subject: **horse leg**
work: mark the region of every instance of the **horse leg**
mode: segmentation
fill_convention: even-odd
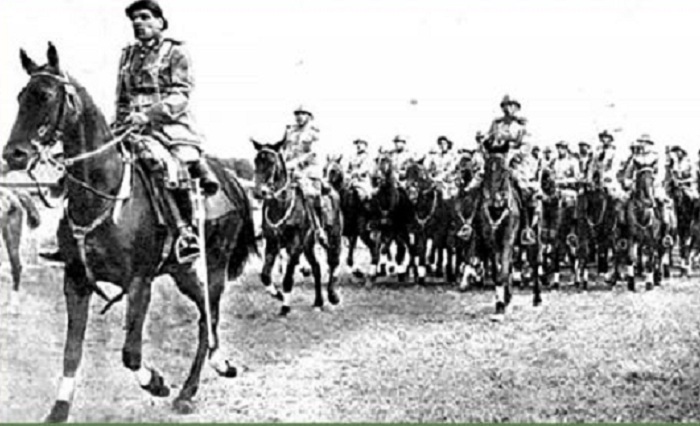
[[[84,290],[86,286],[83,266],[74,263],[66,267],[64,278],[64,294],[66,302],[66,309],[68,318],[67,335],[64,351],[63,368],[63,375],[61,379],[56,400],[46,421],[51,423],[64,422],[68,420],[70,408],[73,399],[76,382],[76,376],[82,357],[83,344],[88,318],[91,292]]]
[[[13,284],[9,300],[9,311],[14,314],[19,310],[19,291],[22,273],[22,266],[20,252],[20,245],[22,230],[22,214],[17,214],[10,217],[6,225],[3,227],[2,232],[5,243],[12,274]]]
[[[541,251],[539,242],[537,242],[534,247],[531,248],[530,267],[531,265],[531,277],[533,288],[533,306],[537,306],[541,305],[542,301],[541,291],[540,274],[540,270],[541,266],[540,263],[541,257],[540,255]]]
[[[336,281],[337,283],[336,271],[340,263],[342,244],[342,236],[338,229],[335,233],[331,232],[328,239],[329,246],[326,252],[327,253],[328,275],[328,282],[327,286],[328,300],[331,305],[336,305],[340,303],[340,299],[336,289]]]
[[[324,302],[322,291],[321,270],[318,260],[315,255],[314,246],[316,245],[312,242],[306,244],[303,250],[306,259],[310,266],[314,282],[315,296],[314,304],[313,305],[316,310],[323,310]],[[287,292],[287,286],[285,283],[284,291]],[[289,287],[289,291],[291,294],[291,284]]]
[[[276,239],[267,239],[265,249],[265,259],[260,277],[266,291],[274,298],[282,302],[282,295],[272,282],[271,277],[272,270],[280,251],[279,244]]]
[[[653,288],[654,276],[656,268],[656,259],[657,257],[655,253],[656,248],[648,244],[644,244],[643,251],[645,271],[644,277],[646,290],[652,290]]]
[[[225,287],[226,279],[226,269],[224,263],[215,268],[210,267],[208,271],[209,285],[209,295],[212,331],[213,335],[211,341],[214,345],[210,348],[209,355],[209,365],[216,371],[219,376],[227,378],[232,378],[237,376],[237,369],[229,359],[223,357],[218,334],[218,327],[220,319],[220,301]]]
[[[354,253],[358,238],[358,235],[354,234],[349,236],[348,237],[348,252],[346,260],[346,265],[347,263],[348,267],[353,268],[354,266]]]
[[[279,315],[285,317],[291,312],[290,300],[291,302],[291,294],[294,282],[294,274],[296,267],[299,263],[302,252],[301,241],[297,241],[296,247],[294,247],[294,241],[286,248],[289,254],[289,260],[287,264],[285,274],[283,280],[282,307]],[[319,279],[319,287],[320,285],[320,277]],[[319,275],[320,273],[320,266],[319,268]]]
[[[199,313],[198,328],[198,344],[189,374],[181,390],[173,403],[174,410],[181,414],[191,414],[194,410],[194,403],[192,400],[198,389],[202,370],[209,347],[205,301],[202,287],[194,269],[189,269],[176,272],[172,276],[179,290],[195,304]]]
[[[508,302],[508,290],[506,287],[506,282],[509,278],[504,265],[506,264],[503,253],[492,260],[494,264],[501,263],[494,271],[494,280],[496,301],[495,302],[495,313],[491,316],[491,320],[495,322],[500,322],[504,319]],[[500,262],[498,261],[498,257],[500,257]],[[510,267],[509,263],[508,267]]]
[[[425,283],[427,273],[426,262],[426,240],[425,235],[421,234],[416,236],[414,248],[415,252],[415,256],[417,259],[417,271],[416,282],[421,285]]]
[[[635,291],[635,281],[636,277],[635,268],[635,264],[638,260],[639,256],[636,248],[637,244],[636,242],[631,242],[628,249],[627,258],[627,269],[626,273],[628,290],[631,291]]]
[[[145,367],[142,363],[142,341],[143,327],[151,298],[151,278],[136,277],[129,282],[127,308],[125,330],[126,328],[126,336],[122,352],[122,361],[125,367],[133,372],[141,388],[158,397],[165,397],[169,395],[169,389],[165,384],[162,376],[154,369]]]
[[[434,276],[439,279],[443,278],[445,274],[444,261],[445,250],[441,240],[442,239],[436,238],[432,240],[434,241],[432,249],[436,252],[437,256],[436,263],[434,269]]]

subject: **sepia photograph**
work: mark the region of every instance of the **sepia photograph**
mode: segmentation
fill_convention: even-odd
[[[0,229],[0,423],[477,423],[700,422],[700,58],[700,2],[687,0],[0,0]]]

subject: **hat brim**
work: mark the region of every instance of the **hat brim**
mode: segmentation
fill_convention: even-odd
[[[294,115],[308,115],[313,117],[313,114],[311,112],[303,110],[295,110],[294,113]]]

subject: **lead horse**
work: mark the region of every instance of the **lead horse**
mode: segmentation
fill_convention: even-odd
[[[49,42],[47,65],[39,66],[21,50],[20,55],[23,67],[29,75],[29,81],[19,94],[19,110],[3,155],[12,170],[22,170],[54,145],[62,143],[65,154],[64,167],[66,207],[58,232],[59,247],[65,259],[64,288],[68,320],[62,376],[57,397],[47,420],[51,422],[67,421],[76,384],[76,377],[81,361],[91,298],[94,293],[106,298],[96,281],[108,282],[120,287],[127,300],[126,337],[122,352],[123,363],[133,373],[142,388],[155,396],[166,397],[170,390],[159,373],[142,360],[142,333],[151,297],[151,282],[157,276],[168,274],[173,278],[178,289],[194,302],[199,312],[197,349],[187,378],[174,402],[174,408],[181,413],[192,412],[203,366],[208,353],[210,363],[219,375],[230,378],[236,375],[236,369],[221,354],[217,331],[220,299],[227,280],[239,276],[249,255],[256,250],[249,202],[238,182],[228,178],[221,162],[210,161],[212,169],[222,184],[221,190],[236,208],[216,219],[206,221],[206,263],[209,280],[207,294],[192,265],[181,265],[174,260],[172,254],[165,260],[161,255],[171,242],[167,228],[160,225],[150,193],[149,180],[138,165],[128,162],[128,149],[123,137],[114,137],[103,115],[84,87],[61,69],[56,48]],[[129,188],[128,196],[120,196],[122,188]]]
[[[486,160],[478,220],[478,224],[485,249],[493,271],[493,278],[496,291],[495,313],[491,319],[495,321],[502,321],[512,297],[512,272],[513,252],[517,237],[520,220],[521,209],[513,186],[511,172],[506,162],[505,156],[499,155],[492,155]],[[536,307],[541,304],[541,297],[539,280],[535,280],[533,289],[534,297],[533,303]]]

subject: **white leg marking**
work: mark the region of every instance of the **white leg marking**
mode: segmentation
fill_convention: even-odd
[[[282,295],[283,300],[282,303],[283,306],[289,307],[290,305],[291,294],[286,292],[283,292]]]
[[[72,402],[74,394],[76,381],[75,377],[65,377],[65,376],[60,379],[60,382],[58,390],[57,401]]]
[[[152,370],[144,366],[143,365],[140,369],[135,372],[134,373],[138,382],[140,386],[144,387],[148,385],[150,383],[152,376]]]

